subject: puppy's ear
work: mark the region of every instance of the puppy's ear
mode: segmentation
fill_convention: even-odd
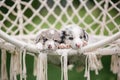
[[[53,36],[54,40],[55,40],[59,42],[61,41],[61,35],[60,31],[56,30],[55,29],[54,38]]]
[[[38,35],[37,35],[35,40],[35,44],[39,42],[42,38],[42,35],[40,34]]]
[[[65,35],[66,35],[66,31],[62,31],[62,34]]]
[[[88,41],[89,39],[88,33],[84,30],[83,31],[83,36],[85,41]]]

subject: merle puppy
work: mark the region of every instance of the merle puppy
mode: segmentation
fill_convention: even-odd
[[[44,50],[43,49],[47,51],[47,49],[50,54],[51,52],[51,50],[55,50],[59,48],[58,47],[60,43],[61,39],[60,32],[58,30],[54,29],[42,29],[42,30],[38,32],[35,40],[36,47],[40,50]],[[49,55],[48,57],[48,61],[52,63],[53,64],[60,65],[60,61],[59,56],[53,55]]]
[[[63,28],[61,31],[61,43],[60,48],[68,48],[79,49],[86,45],[87,45],[88,41],[88,36],[87,32],[78,26],[74,24],[70,25],[68,25],[64,27]],[[68,61],[68,69],[70,65],[71,68],[71,64],[73,66],[76,66],[76,69],[79,71],[83,70],[85,63],[85,58],[86,56],[82,54],[80,55],[75,55],[69,56]]]
[[[70,25],[65,26],[62,30],[61,37],[61,43],[63,43],[70,46],[71,48],[76,49],[80,48],[86,45],[87,45],[88,39],[88,35],[85,30],[84,30],[78,26],[74,24]],[[63,47],[64,49],[64,44]],[[62,46],[61,47],[62,49]]]
[[[61,40],[59,31],[58,31],[55,29],[44,29],[40,31],[39,31],[37,35],[35,41],[36,46],[37,44],[38,49],[45,49],[52,50],[57,49]]]

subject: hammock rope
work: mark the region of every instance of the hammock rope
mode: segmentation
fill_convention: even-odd
[[[68,80],[67,67],[67,56],[70,55],[78,55],[78,51],[81,55],[82,52],[84,55],[88,55],[87,56],[85,64],[86,63],[85,73],[85,77],[87,77],[87,80],[90,80],[90,70],[95,70],[95,73],[98,74],[98,70],[102,69],[102,65],[101,60],[98,60],[96,55],[103,55],[101,54],[105,55],[106,51],[108,51],[107,54],[109,55],[117,53],[116,56],[119,52],[120,50],[120,46],[118,43],[116,46],[114,44],[111,44],[115,46],[112,46],[111,48],[111,46],[107,48],[103,48],[106,45],[113,42],[114,41],[120,38],[120,32],[117,33],[110,37],[108,37],[105,39],[97,42],[93,44],[91,44],[80,49],[81,50],[65,49],[59,49],[55,51],[52,51],[53,54],[52,55],[61,55],[61,80]],[[28,44],[24,42],[11,37],[2,31],[0,29],[0,34],[1,32],[0,37],[3,39],[4,39],[15,46],[19,46],[17,48],[21,47],[19,55],[20,58],[17,57],[18,53],[12,54],[13,58],[11,56],[11,69],[10,69],[11,71],[10,80],[17,80],[16,76],[20,73],[20,80],[24,79],[25,80],[26,80],[26,67],[25,58],[27,50],[29,52],[39,53],[39,55],[37,61],[35,69],[36,72],[33,74],[37,76],[37,80],[47,80],[47,55],[49,55],[49,52],[50,51],[42,50],[40,52],[34,44],[30,44],[30,43]],[[111,69],[114,73],[118,73],[120,72],[116,72],[115,67],[118,71],[118,66],[114,66],[116,65],[115,63],[116,59],[119,60],[117,59],[119,58],[114,59],[114,55],[112,58]],[[17,72],[18,69],[19,71],[18,64],[19,66],[19,62],[21,67],[20,70],[20,72]],[[4,43],[6,42],[2,41],[2,43]],[[101,46],[103,49],[100,49]],[[39,52],[36,52],[34,51],[38,51]],[[32,45],[32,50],[31,48]],[[18,61],[16,62],[13,61]],[[14,42],[15,40],[15,44]],[[34,49],[33,47],[34,45]],[[51,55],[51,51],[50,53]],[[24,62],[21,62],[22,61]],[[118,63],[119,65],[119,62]],[[14,65],[15,64],[17,65]]]
[[[35,45],[33,44],[28,43],[30,44],[28,44],[23,41],[18,40],[8,35],[2,31],[0,29],[0,38],[4,39],[6,41],[14,45],[19,48],[23,46],[27,46],[25,47],[28,52],[37,53],[39,52]],[[86,46],[82,48],[82,51],[80,48],[79,52],[82,53],[92,51],[104,46],[109,44],[113,42],[114,41],[118,40],[120,37],[120,32],[117,33],[111,36],[110,37],[103,40],[99,41],[96,43],[91,44]],[[57,51],[55,52],[57,52],[61,51],[59,50]],[[56,53],[55,53],[56,55],[58,54]],[[70,54],[69,52],[68,56]],[[118,51],[120,50],[115,50]]]

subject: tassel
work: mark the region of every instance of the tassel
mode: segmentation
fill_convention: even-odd
[[[22,54],[23,50],[20,50],[20,59],[19,57],[20,63],[20,67],[21,65],[20,70],[20,80],[24,79],[23,78],[22,73]]]
[[[38,62],[40,57],[38,56],[40,55],[35,55],[34,58],[34,68],[33,75],[36,76],[38,76],[36,75],[40,73],[37,73],[39,69],[38,70],[39,66],[38,67],[39,63],[40,62]],[[37,53],[40,53],[40,50],[44,49],[43,48],[42,42],[41,44],[40,42],[36,44],[36,47],[39,52]]]
[[[20,59],[21,61],[20,57],[21,53],[20,55],[20,50],[18,49],[16,49],[15,54],[16,58],[15,58],[16,70],[16,74],[20,74],[20,70],[22,67],[22,65],[20,65]]]
[[[111,70],[114,74],[118,73],[118,69],[119,71],[118,67],[119,69],[118,64],[119,64],[118,59],[118,55],[112,55],[111,58]]]
[[[14,53],[15,54],[11,54],[11,58],[10,67],[10,80],[17,80],[17,77],[16,77],[19,73],[20,75],[20,67],[21,69],[20,60],[20,52],[16,49]]]
[[[99,60],[96,55],[93,53],[91,52],[86,54],[88,54],[86,57],[86,62],[85,63],[86,65],[84,77],[87,77],[87,80],[90,80],[90,70],[95,70],[95,74],[98,75],[98,70],[99,70],[103,68],[102,63],[99,57]]]
[[[39,51],[39,55],[36,57],[35,55],[34,60],[34,74],[33,72],[34,76],[36,76],[37,80],[47,80],[47,54],[40,52]],[[38,50],[39,50],[43,49],[43,45],[41,43],[37,43],[36,46]]]
[[[25,64],[26,60],[25,62],[26,53],[26,49],[23,47],[22,46],[20,53],[20,67],[21,65],[20,70],[20,80],[24,80],[22,79],[26,80],[26,62]]]
[[[0,50],[2,51],[1,58],[1,80],[8,80],[8,78],[6,66],[6,61],[7,57],[6,54],[7,56],[6,51],[5,49]]]
[[[10,80],[14,80],[13,76],[14,78],[14,69],[13,71],[14,67],[13,64],[14,64],[13,60],[14,62],[13,58],[14,56],[15,55],[11,54],[11,58],[10,67]]]
[[[38,60],[38,56],[35,55],[34,58],[34,70],[33,75],[36,76],[37,76],[37,66]]]
[[[85,70],[84,77],[87,77],[88,73],[87,75],[88,71],[88,56],[86,56],[85,63]]]
[[[68,80],[68,68],[67,63],[68,61],[67,58],[68,60],[67,55],[68,57],[67,53],[64,52],[61,57],[61,80]]]
[[[87,80],[90,80],[90,64],[88,62],[89,56],[87,54],[85,62],[85,72],[84,77],[87,77]]]
[[[101,70],[103,67],[101,59],[101,58],[100,54],[98,58],[97,57],[98,61],[98,70]]]
[[[118,58],[118,71],[117,76],[117,80],[120,80],[120,58]]]
[[[25,80],[26,80],[26,65],[25,61],[26,63],[25,59],[26,55],[26,50],[24,48],[23,55],[23,66],[22,75],[24,79]]]
[[[95,70],[96,75],[98,75],[98,70],[101,70],[103,68],[101,60],[97,58],[97,56],[93,53],[89,53],[89,58],[90,70]]]
[[[47,54],[43,53],[40,52],[38,56],[37,63],[37,71],[36,72],[37,80],[47,80]]]
[[[96,55],[91,54],[90,56],[89,54],[89,62],[90,68],[91,70],[95,70],[95,73],[98,74],[98,72],[97,67],[98,63],[96,59]]]

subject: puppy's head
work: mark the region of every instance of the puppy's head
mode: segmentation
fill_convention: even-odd
[[[36,43],[40,42],[41,43],[43,44],[43,48],[46,49],[56,49],[57,48],[59,44],[61,39],[60,38],[60,34],[57,30],[53,29],[47,29],[49,30],[45,30],[40,33],[37,37],[36,39]]]
[[[80,48],[87,44],[88,40],[88,35],[85,30],[84,30],[78,26],[76,25],[69,25],[65,27],[62,31],[62,36],[61,34],[62,41],[60,42],[67,44],[68,44],[73,48],[75,49]]]

